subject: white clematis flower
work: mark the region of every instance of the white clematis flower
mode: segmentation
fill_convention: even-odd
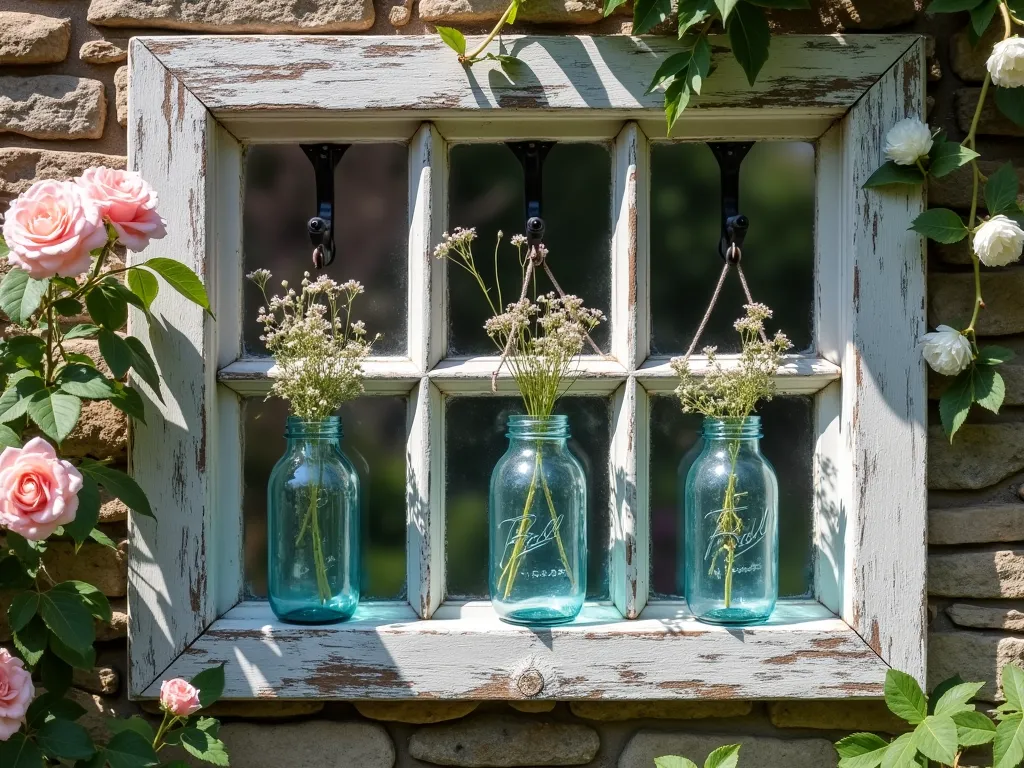
[[[923,356],[930,367],[938,373],[948,376],[955,376],[968,367],[973,359],[973,354],[970,342],[959,330],[946,325],[939,325],[935,332],[926,333],[923,338]]]
[[[933,145],[932,131],[927,124],[915,118],[907,118],[897,123],[887,134],[885,154],[887,158],[898,165],[911,166],[916,164],[922,158],[927,156],[931,150]]]
[[[1024,231],[1014,220],[1002,215],[996,215],[981,225],[975,232],[973,243],[974,249],[982,263],[990,267],[1004,266],[1020,260],[1024,248]]]
[[[1024,38],[1018,37],[1013,37],[996,44],[987,62],[987,68],[995,85],[1006,88],[1024,87]]]

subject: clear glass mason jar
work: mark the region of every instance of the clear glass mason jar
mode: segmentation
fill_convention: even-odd
[[[572,621],[581,610],[586,594],[587,540],[586,523],[587,501],[586,476],[582,465],[568,447],[569,425],[567,416],[557,414],[546,419],[513,414],[508,421],[509,448],[495,467],[490,480],[489,513],[490,544],[489,581],[492,605],[501,618],[512,623],[532,625],[550,625]]]
[[[343,428],[337,415],[319,422],[305,422],[294,416],[287,418],[285,453],[272,470],[268,484],[268,591],[271,608],[280,620],[293,623],[316,624],[342,621],[351,617],[357,607],[360,590],[359,533],[360,487],[357,471],[340,449]]]
[[[760,451],[761,423],[759,416],[749,416],[745,419],[705,418],[703,430],[704,447],[686,475],[684,494],[684,519],[685,595],[691,612],[702,621],[719,624],[749,624],[766,621],[774,609],[778,595],[778,484],[774,469]]]

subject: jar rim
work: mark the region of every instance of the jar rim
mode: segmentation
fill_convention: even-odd
[[[542,439],[540,438],[560,439],[569,437],[569,420],[567,415],[561,414],[555,414],[545,417],[539,417],[522,414],[513,414],[508,416],[506,437]]]
[[[754,439],[762,437],[761,417],[757,415],[749,415],[745,417],[705,417],[703,424],[703,433],[705,437],[714,438],[720,438],[724,437]]]
[[[343,427],[340,416],[333,415],[321,420],[308,421],[290,413],[286,420],[285,438],[326,436],[340,438],[343,433]]]

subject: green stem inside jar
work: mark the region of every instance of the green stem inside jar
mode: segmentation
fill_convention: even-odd
[[[736,466],[740,449],[739,439],[729,442],[730,472],[714,535],[721,538],[723,543],[713,558],[708,575],[713,575],[719,557],[723,552],[725,556],[724,593],[725,608],[730,608],[732,603],[733,577],[737,543],[743,528],[743,521],[737,513],[737,498],[745,495],[736,491],[737,481]]]
[[[319,597],[322,604],[326,604],[331,598],[331,587],[328,579],[326,561],[323,548],[323,541],[319,523],[319,515],[320,491],[323,480],[323,466],[321,458],[317,458],[318,476],[317,482],[309,487],[309,503],[296,539],[296,547],[302,546],[307,530],[309,530],[313,558]]]

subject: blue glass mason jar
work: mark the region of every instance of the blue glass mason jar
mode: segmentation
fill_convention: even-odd
[[[489,580],[492,605],[502,619],[511,623],[531,625],[552,625],[572,621],[581,610],[586,594],[587,536],[586,527],[587,493],[585,470],[566,444],[570,436],[567,416],[559,415],[543,418],[515,415],[508,419],[509,448],[494,468],[490,481],[489,512],[490,549]]]
[[[268,594],[272,611],[281,621],[308,624],[332,623],[349,619],[357,608],[360,590],[359,533],[360,487],[357,471],[340,449],[342,430],[340,418],[334,415],[322,421],[307,422],[290,415],[287,420],[285,453],[272,470],[268,484]]]
[[[774,469],[760,451],[761,423],[759,416],[749,416],[744,419],[705,418],[703,429],[704,447],[686,475],[684,494],[684,520],[685,594],[690,611],[700,620],[718,624],[739,625],[763,622],[771,615],[778,598],[778,484]]]

